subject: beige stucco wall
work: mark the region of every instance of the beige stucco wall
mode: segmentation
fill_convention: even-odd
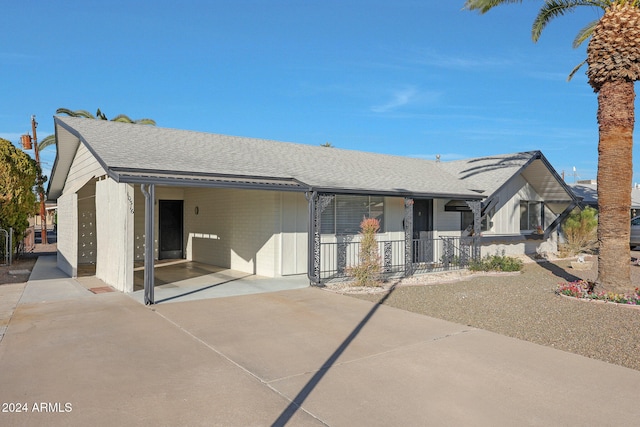
[[[96,183],[96,211],[97,237],[96,277],[120,291],[129,292],[133,291],[133,221],[134,217],[133,200],[133,187],[128,184],[118,183],[110,179],[105,179]]]

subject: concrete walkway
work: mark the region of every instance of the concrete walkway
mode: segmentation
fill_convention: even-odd
[[[22,413],[0,412],[0,425],[102,426],[121,425],[325,426],[504,425],[571,425],[636,426],[640,415],[637,397],[640,372],[483,331],[312,288],[182,302],[145,307],[124,294],[83,292],[64,278],[41,278],[29,280],[0,344],[0,401],[14,411],[19,402]],[[0,286],[0,300],[7,294],[16,290]]]

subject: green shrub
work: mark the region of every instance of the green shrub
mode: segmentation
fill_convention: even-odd
[[[584,210],[576,209],[565,219],[562,225],[562,229],[566,240],[566,243],[563,248],[569,255],[573,255],[584,252],[591,252],[597,248],[597,227],[598,223],[597,216],[597,210],[588,206]]]
[[[349,267],[346,272],[355,279],[355,285],[360,286],[379,286],[381,275],[381,258],[379,254],[378,245],[375,237],[380,227],[379,221],[374,218],[364,218],[360,225],[361,229],[360,233],[361,239],[359,253],[359,262],[357,266]]]
[[[468,268],[472,271],[494,271],[513,272],[522,270],[523,266],[522,260],[512,257],[503,255],[488,255],[480,260],[471,262]]]

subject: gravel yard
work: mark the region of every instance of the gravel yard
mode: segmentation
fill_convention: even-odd
[[[528,262],[521,273],[488,274],[465,277],[454,282],[420,284],[421,279],[411,279],[410,284],[401,284],[392,291],[383,303],[390,306],[482,329],[635,369],[640,371],[640,309],[609,303],[587,302],[556,295],[554,291],[559,283],[581,279],[595,279],[597,272],[596,264],[591,270],[575,270],[571,268],[569,259],[542,263]],[[386,294],[351,294],[351,296],[372,301],[381,301]],[[640,266],[631,266],[634,286],[640,285]]]

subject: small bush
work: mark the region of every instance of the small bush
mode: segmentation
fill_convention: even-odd
[[[512,257],[503,255],[488,255],[478,261],[472,261],[469,266],[470,271],[494,271],[513,272],[522,270],[523,266],[522,260]]]
[[[361,231],[360,230],[361,239],[359,253],[359,262],[357,266],[352,266],[347,269],[347,273],[354,278],[356,286],[378,286],[380,282],[381,270],[381,258],[379,254],[378,245],[375,237],[380,227],[379,221],[374,218],[364,218],[360,225]]]
[[[562,228],[566,241],[563,249],[570,255],[573,255],[585,252],[587,253],[592,252],[597,248],[597,227],[598,223],[597,216],[597,210],[587,206],[584,210],[576,209],[567,217],[563,223]]]

